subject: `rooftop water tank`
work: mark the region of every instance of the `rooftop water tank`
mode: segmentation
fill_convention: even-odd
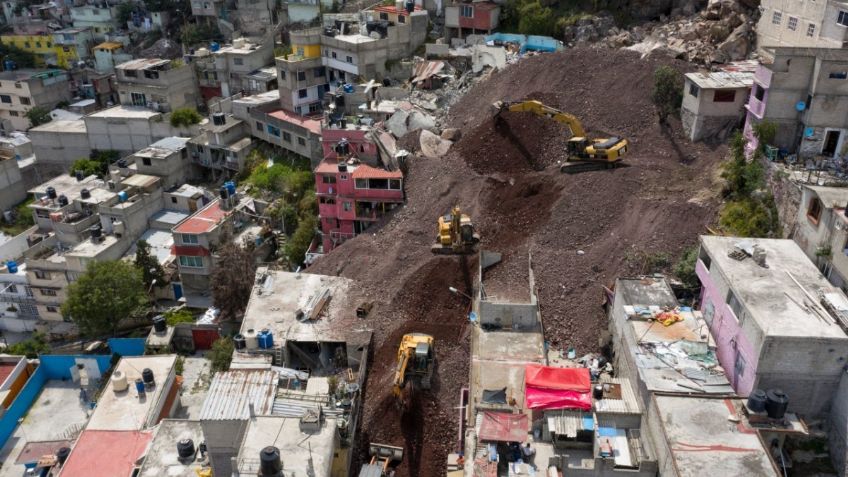
[[[193,458],[195,454],[195,447],[192,439],[185,438],[187,439],[182,439],[177,442],[177,450],[179,458],[184,460]]]
[[[221,112],[217,112],[212,114],[212,116],[213,124],[217,126],[221,126],[226,124],[226,115]]]
[[[347,83],[343,85],[343,90],[345,93],[349,93],[349,94],[354,92],[354,85],[352,84]]]
[[[256,331],[253,329],[249,329],[244,333],[244,337],[247,350],[252,350],[258,348],[258,339]]]
[[[126,375],[120,370],[115,370],[112,374],[110,379],[112,384],[113,390],[115,393],[126,391],[128,387],[128,383]]]
[[[233,340],[235,349],[240,351],[245,349],[246,345],[246,341],[244,336],[242,334],[238,334],[234,336]]]
[[[57,450],[55,455],[59,464],[61,465],[64,464],[68,457],[70,453],[71,449],[68,447],[62,447]]]
[[[75,173],[75,177],[78,182],[81,182],[84,178],[85,176],[83,171],[81,170],[77,170]]]
[[[282,464],[279,449],[272,446],[267,446],[260,451],[260,471],[259,475],[263,477],[271,477],[280,475],[282,472]]]
[[[766,392],[761,389],[756,389],[751,392],[748,398],[747,403],[748,408],[753,412],[758,413],[765,412],[767,399]]]
[[[153,318],[153,327],[156,333],[162,333],[166,331],[167,327],[166,320],[164,316],[160,315]]]
[[[144,383],[150,385],[156,384],[155,383],[154,374],[150,368],[144,368],[142,371],[142,378]]]
[[[80,191],[80,195],[82,199],[90,199],[91,195],[89,189],[84,188]]]
[[[271,349],[273,346],[273,337],[271,331],[267,329],[263,329],[257,336],[259,348],[264,349]]]
[[[234,196],[236,193],[236,185],[234,181],[228,181],[224,183],[224,185],[227,189],[230,196]]]
[[[15,261],[11,260],[6,262],[6,266],[8,271],[8,273],[14,274],[18,272],[18,265]]]
[[[67,196],[63,194],[58,196],[58,203],[60,207],[63,207],[68,205],[69,204],[69,200]]]
[[[137,392],[139,396],[140,397],[145,395],[145,386],[143,380],[139,378],[135,380],[135,387]]]
[[[220,44],[216,42],[212,42],[211,41],[209,50],[212,52],[216,52],[220,50]]]
[[[51,187],[47,187],[46,192],[48,198],[54,201],[57,197],[57,193],[54,187],[50,186]]]
[[[102,235],[102,230],[101,225],[97,224],[92,226],[89,230],[93,239],[99,239]]]
[[[121,191],[117,194],[120,202],[125,202],[127,199],[128,201],[128,195],[126,191]]]
[[[767,391],[766,398],[765,409],[769,418],[776,419],[782,419],[784,416],[788,407],[788,397],[781,389],[772,389]]]

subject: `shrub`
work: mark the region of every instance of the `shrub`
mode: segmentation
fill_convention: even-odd
[[[305,256],[314,237],[317,225],[317,220],[315,216],[310,215],[302,218],[295,232],[291,238],[286,244],[284,248],[284,253],[290,264],[294,267],[301,265],[304,262]]]
[[[72,165],[69,171],[69,175],[75,175],[77,171],[81,171],[86,177],[92,175],[102,176],[108,167],[104,164],[88,158],[82,158],[75,161]]]
[[[744,237],[770,237],[775,234],[779,226],[777,211],[772,197],[768,196],[765,200],[760,200],[753,198],[745,198],[728,202],[722,209],[720,213],[719,223],[726,232],[732,235]]]
[[[681,73],[669,66],[659,66],[654,73],[654,85],[652,93],[652,99],[656,107],[660,122],[664,124],[667,120],[668,116],[678,114],[682,100],[682,91],[683,85]]]
[[[164,313],[167,325],[171,326],[175,326],[180,323],[194,323],[194,318],[192,313],[188,309],[183,308],[178,310],[170,310]]]
[[[699,287],[699,281],[695,269],[699,250],[698,245],[685,250],[676,264],[673,270],[675,276],[688,288],[693,289]]]
[[[227,337],[222,337],[215,341],[206,356],[210,361],[212,372],[225,371],[229,369],[234,349],[233,341]]]
[[[45,334],[40,332],[34,332],[32,336],[28,339],[9,346],[6,352],[12,355],[23,355],[30,359],[34,359],[38,357],[38,355],[48,353],[51,349],[49,344],[47,342]]]
[[[189,108],[181,108],[171,112],[170,123],[173,127],[186,127],[200,123],[203,118],[195,109]]]
[[[52,120],[49,110],[43,107],[37,106],[29,110],[26,114],[26,118],[30,120],[30,126],[33,128],[49,122]]]
[[[525,3],[518,8],[518,27],[519,33],[531,35],[544,35],[551,36],[555,33],[557,19],[553,11],[549,8],[545,7],[537,0],[536,1]]]

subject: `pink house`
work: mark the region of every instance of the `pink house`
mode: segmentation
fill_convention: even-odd
[[[821,297],[836,308],[848,305],[848,298],[826,280],[795,242],[789,240],[702,236],[696,271],[702,285],[700,305],[703,316],[715,341],[717,358],[734,390],[741,396],[746,396],[754,389],[781,389],[789,395],[789,410],[810,417],[820,416],[828,411],[848,358],[848,339],[838,319],[830,318],[823,309],[815,312],[804,302],[812,302],[811,297]],[[765,256],[765,266],[758,263],[749,255],[755,251]]]

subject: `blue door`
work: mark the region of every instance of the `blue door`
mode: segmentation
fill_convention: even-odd
[[[176,282],[172,284],[172,286],[175,300],[179,300],[183,295],[183,291],[181,283],[176,283]]]

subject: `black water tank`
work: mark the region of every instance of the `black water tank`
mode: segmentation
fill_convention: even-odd
[[[77,170],[75,173],[75,177],[78,182],[81,182],[84,178],[85,176],[82,170]]]
[[[761,389],[756,389],[751,392],[748,398],[747,403],[748,408],[752,411],[758,413],[764,412],[766,408],[766,403],[767,399],[766,392]]]
[[[190,439],[180,439],[177,444],[177,449],[178,455],[180,459],[186,459],[193,458],[195,451],[195,447],[193,441]]]
[[[57,197],[57,193],[54,187],[50,186],[52,187],[47,187],[46,192],[48,198],[52,200],[56,199]]]
[[[766,396],[765,410],[770,418],[775,419],[779,419],[783,418],[788,407],[789,398],[781,389],[772,389],[767,391]]]
[[[153,325],[155,332],[160,333],[165,332],[167,327],[166,321],[165,317],[160,315],[153,318]]]
[[[58,196],[58,203],[60,207],[63,207],[68,205],[69,204],[69,200],[67,196],[63,194]]]
[[[593,387],[593,397],[596,401],[597,400],[603,399],[604,392],[603,385],[599,384]]]
[[[153,372],[150,368],[144,368],[142,371],[142,378],[144,383],[147,384],[155,384]]]
[[[69,447],[62,447],[57,450],[55,454],[58,462],[60,465],[64,464],[64,463],[68,457],[71,450]]]
[[[345,99],[344,94],[340,93],[336,95],[335,94],[334,102],[335,100],[335,105],[339,108],[340,108],[344,107],[345,103]]]
[[[226,186],[221,186],[220,190],[219,191],[220,197],[225,200],[228,199],[229,195],[229,192]]]
[[[406,10],[408,13],[412,13],[414,10],[415,6],[415,2],[412,0],[408,0],[405,4]]]
[[[246,341],[245,337],[241,334],[237,334],[233,339],[235,349],[238,350],[242,350],[246,348]]]
[[[349,146],[349,142],[346,140],[341,140],[337,145],[337,153],[340,155],[345,155],[349,154],[350,151]]]
[[[282,464],[278,447],[268,446],[260,450],[260,476],[265,477],[270,477],[279,475],[282,471]]]
[[[120,168],[126,168],[127,166],[127,161],[124,159],[119,159],[117,162],[117,166]]]
[[[221,112],[216,112],[218,113],[213,113],[212,116],[213,124],[217,126],[221,126],[226,124],[226,118],[225,114]]]
[[[95,225],[89,228],[91,235],[92,238],[100,238],[102,235],[102,230],[100,225]]]
[[[84,188],[80,191],[80,195],[82,199],[89,199],[91,196],[91,194],[89,190],[85,188]]]

